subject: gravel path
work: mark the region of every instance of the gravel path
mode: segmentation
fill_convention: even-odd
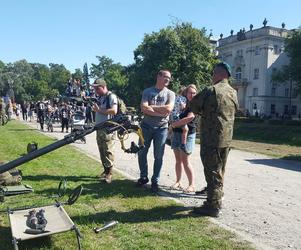
[[[229,155],[228,162],[226,168],[224,192],[225,190],[225,198],[223,204],[222,214],[218,219],[209,219],[223,227],[233,231],[247,240],[253,243],[257,249],[301,249],[301,163],[292,161],[273,159],[263,155],[235,150],[232,150]],[[174,183],[175,179],[174,164],[175,162],[172,150],[167,145],[164,157],[164,164],[162,170],[159,184],[164,191],[161,195],[173,197],[179,200],[187,206],[192,206],[201,205],[205,197],[184,194],[179,191],[171,191],[168,187]],[[116,163],[118,170],[131,180],[139,178],[138,161],[136,156],[123,153],[119,146],[116,142]],[[205,186],[203,170],[199,155],[200,146],[196,144],[196,148],[191,158],[195,174],[196,189],[199,190]],[[86,144],[78,143],[74,143],[73,145],[99,161],[99,157],[95,139],[96,135],[93,133],[88,135]],[[54,132],[52,133],[43,133],[56,138],[61,138],[66,134]],[[151,149],[149,155],[149,167],[153,162]],[[36,123],[26,123],[37,129]],[[183,184],[187,187],[187,180],[183,177]],[[152,174],[152,166],[148,172]],[[54,131],[60,131],[56,127]],[[135,136],[134,141],[138,140]]]

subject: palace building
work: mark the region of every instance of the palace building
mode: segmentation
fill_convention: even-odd
[[[240,110],[246,114],[272,117],[285,116],[291,115],[294,118],[298,118],[301,111],[301,97],[297,95],[292,81],[281,83],[273,83],[271,77],[274,71],[281,69],[282,66],[289,63],[289,59],[284,51],[284,40],[292,31],[285,29],[285,24],[283,23],[281,28],[266,26],[267,21],[265,20],[262,27],[254,30],[252,23],[249,30],[242,29],[235,35],[231,29],[230,36],[224,38],[221,33],[216,50],[218,51],[218,58],[230,64],[232,68],[232,85],[238,92],[239,105]]]

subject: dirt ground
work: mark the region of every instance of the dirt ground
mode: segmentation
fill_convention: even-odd
[[[234,141],[234,147],[242,150],[234,149],[230,152],[226,168],[224,189],[225,195],[223,203],[222,215],[216,219],[210,219],[215,223],[236,233],[246,240],[252,242],[257,249],[301,249],[301,162],[278,159],[264,155],[266,152],[287,155],[287,153],[301,155],[301,148],[281,146],[259,143]],[[201,205],[206,197],[184,194],[180,191],[172,191],[168,188],[175,182],[174,157],[171,147],[166,147],[159,185],[163,191],[162,195],[175,198],[185,204],[188,208]],[[116,169],[130,179],[134,180],[139,178],[138,160],[136,155],[125,154],[120,148],[119,143],[116,142]],[[200,148],[198,144],[191,156],[191,160],[195,175],[195,186],[198,191],[206,185],[203,173],[203,167],[199,157]],[[77,142],[72,145],[99,161],[99,156],[94,133],[87,136],[87,144]],[[153,156],[151,147],[148,155],[149,167],[149,178],[152,174]],[[66,134],[58,132],[50,133],[43,133],[56,138],[63,138]],[[187,187],[187,181],[183,173],[183,186]],[[240,150],[254,151],[262,153],[246,152]],[[34,128],[37,124],[29,124]],[[138,138],[130,138],[130,142]],[[59,127],[54,129],[59,132]]]

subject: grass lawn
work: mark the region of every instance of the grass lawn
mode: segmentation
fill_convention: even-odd
[[[134,183],[115,173],[114,180],[110,185],[99,182],[96,176],[99,172],[99,163],[85,155],[69,145],[59,149],[23,165],[19,168],[23,173],[23,182],[32,186],[36,192],[30,194],[6,197],[4,203],[0,203],[0,209],[15,208],[26,206],[38,206],[54,204],[54,199],[48,197],[57,192],[59,181],[64,177],[67,181],[67,193],[80,184],[85,188],[78,201],[72,205],[63,207],[80,230],[83,236],[82,245],[84,249],[228,249],[253,249],[249,243],[240,240],[232,233],[218,227],[203,217],[195,217],[189,214],[189,210],[172,200],[162,198],[153,194],[148,190],[135,188]],[[0,127],[0,161],[8,161],[16,158],[25,153],[28,142],[37,141],[40,148],[55,141],[15,121],[11,121],[6,125]],[[78,249],[74,232],[68,232],[32,240],[24,241],[19,244],[20,249]],[[10,228],[7,214],[3,212],[0,215],[0,249],[12,249]],[[119,225],[98,234],[93,233],[93,227],[102,225],[106,221],[115,220],[119,221]]]
[[[272,156],[278,158],[301,161],[301,125],[290,126],[278,125],[263,123],[255,123],[235,122],[234,134],[233,137],[232,146],[237,149],[245,151],[255,152],[263,154]]]

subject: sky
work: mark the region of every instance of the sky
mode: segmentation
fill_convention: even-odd
[[[206,28],[208,36],[211,29],[214,37],[218,38],[222,32],[226,38],[232,29],[236,32],[243,28],[249,29],[250,23],[254,25],[254,29],[261,27],[265,17],[268,21],[268,26],[280,27],[284,21],[288,30],[301,26],[301,0],[295,0],[255,0],[251,1],[237,0],[217,0],[213,1],[191,0],[81,0],[0,0],[0,60],[5,63],[11,63],[25,58],[29,63],[39,63],[46,64],[53,63],[62,64],[73,73],[76,68],[82,69],[86,62],[90,68],[91,63],[98,64],[97,56],[106,56],[110,58],[116,63],[120,63],[125,66],[134,63],[133,51],[142,43],[145,34],[157,32],[161,29],[179,22],[189,22],[196,28]]]

